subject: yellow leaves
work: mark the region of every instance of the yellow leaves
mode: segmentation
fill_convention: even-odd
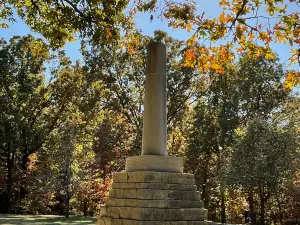
[[[219,3],[220,6],[230,6],[229,2],[226,0],[221,0]]]
[[[36,164],[38,160],[38,154],[36,153],[31,154],[28,158],[28,169],[29,171],[33,171],[37,169]]]
[[[190,32],[192,28],[192,25],[189,23],[188,23],[186,28],[188,32]]]
[[[228,14],[224,14],[226,13],[223,11],[222,12],[220,15],[218,20],[222,23],[226,23],[232,19],[232,16]]]
[[[183,66],[188,67],[194,68],[192,67],[194,67],[196,63],[197,57],[195,49],[191,48],[191,49],[186,50],[184,54],[185,54],[185,65]]]
[[[72,43],[76,42],[77,39],[73,37],[70,37],[69,42]]]
[[[272,53],[267,53],[265,56],[266,61],[267,60],[276,58],[274,57],[276,56]]]
[[[285,78],[285,83],[284,81],[285,88],[290,90],[291,89],[295,86],[300,84],[300,72],[290,71],[292,72],[289,72]]]
[[[130,55],[132,55],[136,53],[136,51],[133,45],[130,44],[126,46],[127,53]]]
[[[263,40],[267,39],[268,35],[266,32],[261,32],[260,35],[261,39]]]
[[[255,38],[255,36],[252,31],[248,33],[248,40],[251,41]]]
[[[227,22],[226,21],[225,16],[225,14],[223,10],[221,14],[220,13],[219,21],[223,23]]]
[[[190,46],[194,46],[198,43],[196,41],[197,35],[197,34],[196,34],[192,35],[192,36],[187,42],[187,46],[192,47]]]
[[[211,66],[211,70],[213,70],[217,73],[221,74],[225,72],[224,71],[221,65],[217,63],[212,63]]]

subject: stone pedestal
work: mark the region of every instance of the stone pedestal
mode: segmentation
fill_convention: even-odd
[[[158,172],[140,171],[138,172],[119,172],[114,174],[112,187],[109,193],[109,197],[106,202],[98,221],[98,225],[206,225],[211,223],[206,221],[207,215],[207,210],[203,208],[203,203],[200,199],[200,194],[194,182],[193,174]]]
[[[137,156],[129,157],[126,159],[125,168],[126,173],[127,172],[140,171],[151,171],[162,172],[179,173],[183,173],[183,158],[166,156],[148,155],[143,155],[141,156]]]

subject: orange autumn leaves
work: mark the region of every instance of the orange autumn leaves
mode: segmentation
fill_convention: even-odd
[[[275,1],[269,0],[265,1],[255,0],[234,0],[230,1],[224,0],[220,0],[219,5],[223,10],[217,18],[206,17],[204,11],[201,16],[197,16],[194,20],[188,21],[186,28],[188,32],[193,31],[192,37],[188,40],[187,44],[189,48],[185,53],[185,66],[190,67],[198,67],[201,72],[214,71],[221,74],[227,66],[237,58],[241,54],[246,54],[254,58],[258,57],[262,55],[268,60],[272,60],[276,57],[269,44],[276,43],[290,44],[290,51],[292,55],[289,59],[289,65],[296,64],[300,64],[299,56],[300,54],[300,16],[299,12],[288,12],[287,8],[292,6],[286,4],[285,1]],[[299,72],[293,72],[286,76],[285,86],[290,89],[294,86],[300,84],[299,76]],[[263,6],[267,7],[261,16],[257,10]],[[215,44],[216,42],[223,44]]]
[[[220,74],[224,72],[226,68],[232,66],[232,62],[236,61],[240,55],[245,54],[253,58],[264,56],[266,60],[272,60],[276,58],[275,54],[272,50],[272,44],[277,43],[290,45],[291,55],[281,59],[290,63],[285,65],[299,64],[298,54],[300,56],[300,13],[295,9],[297,1],[293,1],[275,0],[219,0],[220,14],[214,17],[210,15],[201,8],[196,8],[197,2],[192,0],[188,0],[182,3],[172,0],[164,2],[152,1],[151,9],[151,13],[154,11],[158,13],[158,18],[167,20],[169,27],[176,29],[185,29],[192,35],[187,42],[187,49],[184,54],[184,66],[189,67],[198,68],[200,72],[204,72],[213,71]],[[291,88],[300,83],[295,73],[290,73],[285,82],[287,88]],[[134,35],[127,43],[126,47],[128,54],[136,54],[138,51]]]
[[[210,71],[214,71],[217,73],[224,73],[224,69],[229,66],[230,62],[234,61],[234,55],[230,50],[230,45],[226,45],[228,46],[212,47],[208,47],[208,48],[204,46],[198,47],[193,47],[185,51],[185,66],[188,67],[193,67],[197,66],[200,72],[204,73]]]
[[[292,71],[288,73],[285,78],[285,83],[284,81],[285,88],[290,89],[291,89],[296,85],[300,83],[300,72]]]

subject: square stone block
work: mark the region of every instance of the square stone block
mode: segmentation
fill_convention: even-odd
[[[191,200],[195,201],[200,200],[201,196],[200,197],[200,192],[198,191],[187,191],[173,190],[169,195],[170,199],[179,200]]]
[[[173,184],[155,183],[113,183],[112,185],[112,189],[152,189],[171,190],[176,190],[193,191],[197,191],[197,187],[196,185],[178,184]]]
[[[168,190],[162,190],[144,189],[138,189],[136,193],[137,200],[138,199],[147,199],[151,200],[164,199],[169,199],[169,196],[172,191]]]
[[[126,160],[125,167],[125,171],[129,172],[142,171],[153,171],[162,172],[179,173],[183,173],[183,158],[167,156],[151,155],[140,155],[142,156],[138,156],[128,157]]]
[[[197,186],[195,185],[179,184],[168,184],[168,189],[174,190],[178,190],[191,191],[197,191]]]
[[[187,225],[187,221],[172,221],[171,220],[170,225]]]
[[[121,207],[126,206],[126,200],[124,199],[111,198],[107,199],[105,203],[106,203],[106,206],[119,206]]]
[[[123,194],[124,190],[122,189],[110,189],[109,192],[109,197],[112,198],[117,198],[121,199],[123,198]]]
[[[116,183],[125,182],[125,184],[128,180],[128,174],[125,172],[114,172],[113,175],[113,182]]]
[[[190,185],[194,185],[194,182],[195,183],[193,174],[181,173],[169,173],[163,172],[143,171],[139,171],[137,172],[128,172],[127,175],[127,182],[130,183],[148,183],[169,184],[175,184]]]
[[[168,182],[168,177],[169,173],[155,172],[143,171],[145,172],[128,172],[128,182],[135,183],[160,183],[167,184]]]
[[[123,198],[126,199],[133,199],[137,198],[137,190],[135,189],[123,189]]]
[[[188,208],[184,209],[166,209],[167,216],[168,220],[173,221],[204,221],[207,217],[207,210],[203,209],[195,208]]]
[[[125,202],[125,206],[130,207],[140,207],[157,208],[167,208],[168,206],[168,200],[150,200],[132,199],[126,199]]]
[[[183,200],[169,200],[168,203],[168,208],[203,208],[204,206],[204,205],[203,201],[199,201]]]
[[[98,220],[98,225],[114,225],[112,223],[112,219],[108,217],[99,217]]]
[[[122,225],[170,225],[170,221],[144,221],[130,220],[122,219]]]

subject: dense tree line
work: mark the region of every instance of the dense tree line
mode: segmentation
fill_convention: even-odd
[[[83,61],[74,63],[68,59],[63,51],[50,51],[50,47],[42,40],[31,36],[15,37],[8,41],[0,40],[0,163],[1,170],[0,183],[0,212],[76,215],[97,215],[99,204],[105,202],[105,197],[110,186],[112,172],[123,170],[125,157],[140,154],[141,146],[146,47],[151,38],[136,32],[135,37],[138,42],[135,55],[124,50],[124,45],[120,43],[105,43],[83,41],[81,47]],[[278,58],[267,58],[263,55],[253,58],[245,54],[241,56],[237,62],[232,62],[222,74],[214,71],[200,72],[197,68],[185,67],[185,54],[188,48],[184,42],[173,39],[163,32],[157,31],[152,41],[162,41],[167,45],[168,133],[168,154],[185,157],[185,170],[194,174],[206,208],[209,210],[209,219],[222,222],[243,223],[246,217],[254,224],[299,224],[299,184],[300,175],[299,158],[299,98],[296,92],[284,87],[283,81],[286,74]]]

